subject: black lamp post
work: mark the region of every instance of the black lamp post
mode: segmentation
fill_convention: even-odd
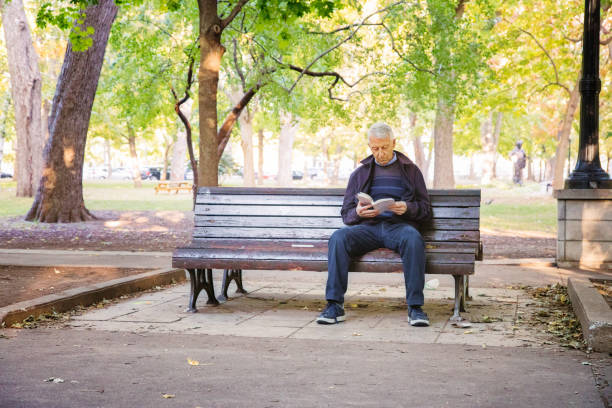
[[[580,127],[578,159],[574,170],[565,181],[565,189],[612,188],[612,181],[607,173],[602,169],[599,156],[599,93],[601,89],[601,82],[599,78],[600,8],[600,0],[585,0],[585,10],[583,40],[582,69],[582,76],[579,85],[581,95],[580,112]]]

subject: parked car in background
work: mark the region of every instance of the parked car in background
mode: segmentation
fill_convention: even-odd
[[[11,178],[13,177],[13,175],[9,173],[5,172],[0,172],[0,179]]]
[[[293,170],[292,173],[292,179],[295,180],[299,180],[303,179],[303,172],[298,170]]]
[[[132,180],[133,178],[132,170],[127,168],[121,167],[117,168],[113,168],[110,177],[107,177],[107,179],[114,180]]]
[[[163,169],[163,167],[159,166],[148,166],[141,170],[141,179],[156,180],[161,180],[161,176]],[[170,180],[170,172],[168,169],[166,172],[166,180]]]

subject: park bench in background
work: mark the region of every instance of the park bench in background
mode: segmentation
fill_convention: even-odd
[[[226,299],[230,281],[235,279],[239,292],[245,293],[242,283],[242,269],[327,271],[327,240],[334,231],[343,226],[340,213],[345,189],[236,188],[200,188],[197,195],[194,219],[193,239],[189,246],[173,251],[172,267],[184,268],[190,273],[191,285],[189,310],[195,312],[198,295],[203,288],[208,294],[208,304],[217,304],[212,279],[212,268],[224,269],[221,299]],[[426,274],[451,274],[455,280],[455,301],[453,319],[460,319],[459,311],[465,311],[465,300],[468,295],[468,276],[474,273],[475,261],[482,259],[479,225],[480,213],[480,190],[429,190],[434,218],[420,229],[426,242]],[[359,272],[402,272],[402,262],[398,254],[388,249],[377,249],[353,261],[350,271]]]
[[[173,192],[176,194],[181,191],[191,192],[193,188],[191,182],[159,182],[155,187],[155,192],[156,194],[161,191]]]

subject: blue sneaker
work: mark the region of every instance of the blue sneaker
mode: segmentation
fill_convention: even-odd
[[[424,327],[429,326],[429,320],[427,315],[419,305],[414,307],[409,307],[408,316],[408,322],[413,326]]]
[[[321,314],[316,319],[317,323],[322,324],[335,324],[341,322],[345,320],[345,312],[343,306],[337,303],[328,302],[327,306]]]

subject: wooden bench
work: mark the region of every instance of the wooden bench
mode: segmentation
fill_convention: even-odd
[[[233,188],[199,188],[197,196],[194,220],[193,239],[189,246],[173,251],[172,266],[189,271],[191,283],[189,310],[195,312],[198,295],[204,289],[208,295],[208,304],[218,304],[212,280],[212,268],[224,269],[221,300],[227,299],[228,286],[233,279],[237,283],[238,292],[245,293],[242,283],[242,269],[327,271],[327,240],[333,232],[344,225],[339,214],[345,189]],[[474,273],[475,261],[482,259],[479,225],[480,211],[480,190],[429,190],[433,212],[433,219],[420,229],[426,242],[426,274],[451,274],[455,280],[455,301],[453,319],[461,320],[459,312],[465,310],[465,300],[468,295],[468,276]],[[358,272],[402,272],[402,262],[398,254],[388,249],[378,249],[354,260],[350,270]]]
[[[179,191],[186,191],[191,192],[193,188],[191,183],[187,182],[159,182],[155,187],[155,192],[156,194],[161,191],[165,191],[170,192],[174,191],[175,194],[178,194]]]

